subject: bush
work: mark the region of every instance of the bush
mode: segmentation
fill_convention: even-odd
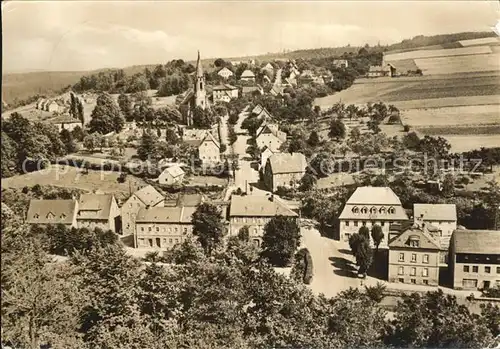
[[[295,254],[294,261],[291,272],[291,277],[298,282],[302,282],[306,284],[310,284],[312,280],[313,274],[313,269],[312,258],[307,248],[303,248]]]
[[[410,130],[410,126],[408,125],[404,125],[403,128],[404,132],[409,132]]]

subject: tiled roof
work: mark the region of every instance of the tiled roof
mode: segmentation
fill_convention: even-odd
[[[500,231],[496,230],[464,230],[458,229],[453,232],[450,244],[454,244],[456,253],[466,253],[489,254],[495,254],[500,255]]]
[[[221,73],[221,72],[225,72],[227,71],[231,73],[232,76],[233,74],[233,73],[229,68],[225,67],[221,69],[218,71],[219,76]]]
[[[258,138],[261,134],[270,133],[282,141],[285,142],[287,137],[285,132],[279,131],[278,126],[277,124],[265,124],[258,129],[256,134],[257,134],[256,138]]]
[[[80,219],[100,220],[105,220],[109,219],[111,206],[114,198],[113,195],[103,194],[82,194],[79,200],[77,220],[82,213],[82,211],[86,211],[86,215]]]
[[[270,112],[265,108],[263,108],[257,115],[258,118],[271,119],[273,118]]]
[[[238,89],[238,88],[229,84],[222,84],[213,87],[213,90],[233,90]]]
[[[247,69],[248,70],[246,70],[242,73],[241,77],[255,77],[255,75],[252,71]]]
[[[142,188],[134,193],[134,195],[138,197],[146,206],[154,206],[160,202],[164,200],[164,199],[163,195],[156,190],[153,186],[149,185],[143,188]]]
[[[31,224],[72,224],[76,212],[77,200],[31,200],[30,203],[27,215],[27,222]]]
[[[414,225],[404,231],[399,235],[393,238],[389,243],[389,249],[394,248],[401,248],[424,249],[431,249],[440,250],[440,246],[438,242],[424,229],[418,227],[417,225]],[[419,247],[414,247],[410,246],[410,238],[416,238],[419,242]]]
[[[363,187],[358,187],[348,200],[347,203],[350,204],[372,204],[395,205],[401,205],[401,202],[397,195],[393,192],[391,188],[385,187],[361,186]]]
[[[175,178],[184,174],[186,174],[185,173],[179,165],[175,165],[165,169],[163,172],[165,173],[169,173],[173,178]]]
[[[287,207],[281,200],[276,197],[274,197],[272,201],[271,198],[266,196],[256,195],[238,196],[234,195],[231,197],[230,212],[230,217],[239,216],[249,216],[266,217],[279,215],[295,217],[297,214]]]
[[[144,208],[141,208],[138,213],[136,218],[136,222],[139,223],[153,222],[158,223],[191,223],[192,214],[196,211],[196,207],[153,207],[148,209]]]
[[[254,114],[258,114],[264,109],[262,105],[260,104],[258,104],[252,109],[251,113]]]
[[[191,207],[195,207],[205,201],[204,195],[200,194],[180,194],[177,200],[177,206]]]
[[[414,215],[415,219],[419,219],[422,217],[424,221],[456,221],[457,219],[456,204],[414,204]]]
[[[261,91],[261,86],[259,85],[255,85],[253,86],[243,86],[242,89],[242,93],[250,93],[256,91]]]
[[[275,153],[268,158],[268,161],[271,167],[272,174],[289,173],[293,173],[304,172],[306,168],[307,164],[306,158],[304,154],[298,153]]]

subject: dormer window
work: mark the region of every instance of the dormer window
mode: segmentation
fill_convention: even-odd
[[[371,215],[372,214],[376,214],[377,212],[377,208],[376,207],[372,207],[370,210]]]
[[[53,219],[55,217],[53,213],[49,212],[46,217],[48,219]]]
[[[35,214],[34,217],[35,219],[39,219],[39,214]]]
[[[381,207],[379,210],[379,213],[382,214],[386,214],[386,208],[385,207]]]
[[[360,213],[359,212],[359,208],[356,206],[352,208],[352,212],[356,214]]]
[[[361,210],[361,213],[364,214],[368,213],[368,208],[367,207],[363,207]]]
[[[60,217],[61,219],[65,219],[66,217],[66,216],[63,212]]]
[[[395,208],[393,207],[389,207],[388,212],[390,214],[394,214],[395,212]]]
[[[419,237],[417,236],[410,236],[409,241],[409,246],[412,247],[419,247]]]

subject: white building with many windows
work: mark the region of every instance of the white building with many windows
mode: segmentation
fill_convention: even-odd
[[[361,226],[367,226],[370,230],[373,225],[377,224],[381,227],[384,234],[384,238],[379,246],[383,248],[388,246],[389,224],[406,222],[409,219],[397,195],[388,187],[379,187],[366,186],[362,187],[358,187],[345,204],[344,208],[339,218],[339,228],[337,238],[341,241],[348,241],[351,235],[358,232]]]

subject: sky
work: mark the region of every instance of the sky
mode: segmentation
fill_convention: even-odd
[[[165,63],[172,59],[195,60],[198,49],[204,58],[233,57],[308,48],[364,45],[389,44],[418,35],[428,35],[468,31],[490,31],[500,18],[500,1],[354,1],[195,1],[20,1],[2,3],[3,61],[3,72],[50,71],[74,71],[147,64]]]

